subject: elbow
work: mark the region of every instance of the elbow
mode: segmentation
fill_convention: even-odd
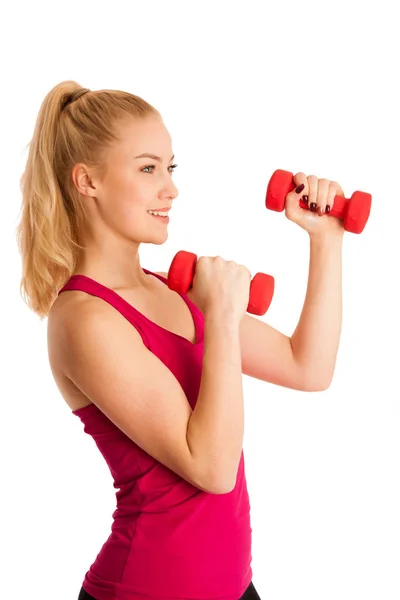
[[[217,476],[214,475],[208,487],[210,493],[215,494],[227,494],[233,491],[236,485],[237,480],[237,476],[239,465],[236,466],[234,470],[231,477],[227,477],[227,469],[225,469],[225,473]]]
[[[230,480],[225,482],[223,478],[220,478],[217,483],[214,482],[213,484],[209,486],[209,493],[215,494],[218,495],[227,494],[232,492],[236,485],[236,477],[234,481]]]
[[[328,390],[332,382],[333,376],[319,377],[318,378],[314,377],[310,377],[305,380],[303,387],[303,391],[310,392],[322,392]]]
[[[329,384],[327,385],[319,385],[315,384],[308,387],[305,391],[312,392],[322,392],[327,390],[330,386]]]
[[[227,494],[231,493],[234,489],[236,485],[236,479],[234,483],[230,482],[229,485],[227,485],[217,488],[217,490],[213,493],[221,495],[222,494]]]
[[[210,493],[214,495],[218,495],[227,494],[232,492],[234,488],[234,486],[228,486],[226,487],[219,487],[210,489],[209,492]]]
[[[329,364],[322,364],[317,367],[315,365],[313,369],[307,368],[302,368],[298,369],[297,374],[298,389],[305,392],[322,392],[329,389],[333,380],[335,369],[335,365]]]
[[[208,485],[206,489],[207,493],[215,495],[220,495],[230,493],[233,489],[232,485],[223,484],[220,480],[217,484],[213,483]]]

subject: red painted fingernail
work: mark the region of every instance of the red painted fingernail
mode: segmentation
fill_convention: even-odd
[[[308,195],[303,195],[302,198],[302,200],[306,203],[308,203]]]
[[[317,207],[316,203],[311,203],[310,205],[310,209],[311,211],[315,211],[316,209],[316,205]]]
[[[329,213],[331,209],[329,205],[326,205],[326,209],[325,212],[328,213]]]
[[[302,192],[305,186],[305,184],[300,184],[295,190],[295,191],[297,194],[301,193],[301,190]]]

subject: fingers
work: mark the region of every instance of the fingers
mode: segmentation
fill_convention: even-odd
[[[344,198],[344,193],[340,185],[340,184],[335,181],[331,181],[329,187],[326,209],[326,213],[329,213],[333,206],[335,196],[343,196]]]
[[[310,175],[307,177],[304,173],[300,172],[293,177],[294,184],[296,185],[296,191],[304,184],[304,188],[299,192],[302,194],[302,200],[308,204],[310,211],[317,212],[319,216],[329,213],[333,206],[335,196],[339,195],[344,196],[344,193],[341,187],[337,182],[326,179],[319,179],[314,175]]]
[[[293,176],[293,181],[295,185],[296,189],[295,188],[296,193],[308,194],[308,182],[306,174],[302,172],[300,172]]]
[[[209,258],[212,259],[216,262],[221,266],[225,265],[229,265],[232,268],[238,268],[247,273],[247,275],[250,279],[252,278],[252,274],[250,270],[244,265],[233,260],[228,260],[223,258],[219,255],[215,255],[217,256],[211,257]]]
[[[328,211],[329,213],[330,207],[328,201],[330,186],[330,181],[326,179],[319,179],[318,182],[318,189],[316,205],[316,210],[319,216],[321,216],[326,213],[327,206],[329,206]],[[333,202],[333,197],[332,200]]]
[[[305,201],[308,202],[309,209],[313,212],[316,212],[318,206],[321,199],[321,193],[319,187],[319,182],[318,178],[314,175],[310,175],[307,179],[308,179],[308,186],[309,188],[308,199],[304,198]]]

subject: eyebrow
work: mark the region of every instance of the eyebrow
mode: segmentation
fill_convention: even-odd
[[[147,157],[157,161],[161,162],[161,158],[155,155],[145,153],[135,157],[135,159]],[[174,159],[175,157],[175,155],[173,155],[170,160],[170,161]]]

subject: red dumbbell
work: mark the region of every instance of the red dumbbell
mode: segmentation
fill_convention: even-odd
[[[344,228],[346,231],[358,234],[362,232],[368,220],[370,214],[372,198],[370,194],[356,190],[349,199],[339,196],[335,196],[334,200],[334,204],[331,210],[327,215],[336,217],[344,221]],[[280,212],[284,211],[286,195],[296,187],[293,181],[293,173],[282,170],[276,170],[273,174],[268,184],[265,203],[268,209]],[[300,199],[300,207],[308,209],[308,204]]]
[[[172,260],[168,274],[168,287],[173,290],[182,293],[186,293],[191,288],[196,268],[197,258],[196,254],[184,251],[179,251]],[[250,285],[249,302],[247,312],[257,315],[263,315],[268,309],[272,300],[274,289],[274,278],[270,275],[261,273],[257,273],[251,281]]]

